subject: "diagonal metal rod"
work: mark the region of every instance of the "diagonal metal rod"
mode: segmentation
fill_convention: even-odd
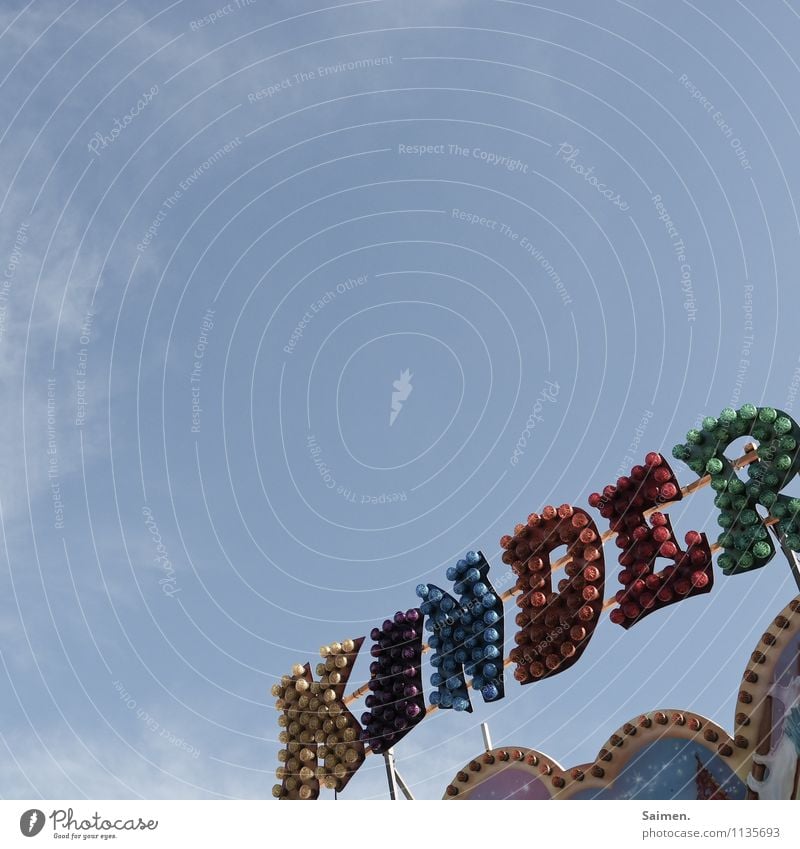
[[[389,788],[390,797],[393,801],[398,799],[398,787],[407,800],[414,800],[413,794],[405,781],[397,770],[396,765],[393,748],[389,748],[384,754],[384,758]]]
[[[414,801],[414,797],[412,794],[410,789],[400,773],[395,769],[395,776],[399,787],[402,792],[407,800]]]
[[[795,553],[786,545],[785,538],[780,534],[777,525],[772,524],[771,529],[783,553],[786,557],[790,567],[791,572],[799,589],[800,589],[800,566]]]

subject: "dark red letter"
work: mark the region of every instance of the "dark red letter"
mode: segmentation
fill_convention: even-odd
[[[551,676],[568,668],[580,658],[593,633],[602,609],[604,582],[604,556],[596,525],[585,511],[567,504],[557,508],[546,506],[541,515],[531,514],[526,525],[516,525],[515,535],[502,537],[503,561],[511,566],[517,577],[517,603],[522,610],[515,618],[520,630],[515,636],[516,647],[511,651],[511,660],[516,663],[515,677],[522,685]],[[550,553],[566,543],[571,560],[566,566],[566,578],[558,582],[558,593],[552,589]]]

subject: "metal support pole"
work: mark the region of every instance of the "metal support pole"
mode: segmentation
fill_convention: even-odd
[[[485,750],[488,752],[492,749],[492,743],[490,735],[488,723],[482,721],[481,726]]]
[[[389,748],[384,754],[384,758],[389,789],[390,800],[397,800],[397,779],[394,762],[394,753],[392,748]]]

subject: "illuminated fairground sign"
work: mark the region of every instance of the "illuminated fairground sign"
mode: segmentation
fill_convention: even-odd
[[[499,594],[489,578],[490,566],[481,552],[470,551],[446,572],[449,590],[430,583],[417,586],[418,606],[396,613],[370,631],[370,681],[346,697],[345,690],[364,637],[324,645],[314,675],[309,664],[298,664],[273,687],[281,728],[278,779],[272,795],[281,799],[316,799],[321,786],[341,792],[369,754],[386,754],[433,710],[472,711],[472,697],[493,703],[505,697],[504,668],[513,666],[513,679],[524,685],[559,674],[580,661],[603,613],[626,630],[659,609],[713,590],[713,555],[723,575],[734,575],[763,567],[776,555],[773,533],[797,577],[794,552],[800,551],[800,500],[781,493],[800,471],[800,428],[790,416],[774,408],[746,405],[706,419],[672,450],[699,478],[682,489],[666,458],[652,451],[630,473],[589,496],[587,505],[599,513],[599,522],[578,505],[546,506],[501,538],[502,558],[517,578],[512,590]],[[593,763],[565,769],[544,754],[525,748],[488,749],[459,771],[444,793],[447,799],[528,798],[615,798],[798,799],[800,766],[800,596],[776,618],[753,653],[739,692],[734,737],[704,718],[682,710],[658,710],[633,719],[611,736]],[[713,545],[698,530],[676,535],[666,509],[707,485],[714,491],[721,533]],[[607,598],[604,543],[613,539],[619,551],[619,590]],[[742,436],[752,440],[745,455],[732,461],[723,452]],[[424,653],[430,653],[431,683],[426,709],[421,667]],[[508,615],[517,626],[509,656],[502,656]],[[365,695],[364,710],[357,718],[348,707]],[[504,603],[514,598],[516,613],[504,613]],[[551,554],[564,546],[567,554],[553,561]]]

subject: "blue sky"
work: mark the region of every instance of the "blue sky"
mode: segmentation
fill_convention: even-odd
[[[278,728],[269,687],[296,662],[314,661],[320,644],[364,634],[388,615],[414,605],[417,582],[445,583],[444,570],[470,548],[483,550],[502,585],[498,540],[530,512],[569,501],[578,506],[653,450],[668,452],[702,416],[750,401],[793,411],[798,384],[798,157],[800,7],[792,3],[673,3],[570,0],[549,6],[508,0],[368,0],[346,3],[33,2],[0,2],[0,379],[5,424],[0,449],[0,752],[0,794],[6,797],[266,797],[274,781]],[[731,729],[739,675],[765,625],[797,592],[781,556],[755,574],[718,578],[712,594],[671,607],[626,632],[604,619],[580,663],[555,679],[520,688],[508,675],[505,700],[467,715],[434,714],[396,749],[398,766],[418,797],[439,798],[455,769],[481,749],[479,722],[488,720],[494,741],[538,748],[566,765],[588,761],[617,726],[645,709],[691,708]],[[708,489],[669,512],[676,530],[718,532]],[[370,758],[346,792],[354,798],[386,797],[381,762]],[[407,369],[412,387],[390,425],[393,385]],[[608,586],[616,590],[613,548],[607,553]],[[355,686],[369,675],[364,657],[351,678]],[[674,461],[682,484],[694,475]]]

